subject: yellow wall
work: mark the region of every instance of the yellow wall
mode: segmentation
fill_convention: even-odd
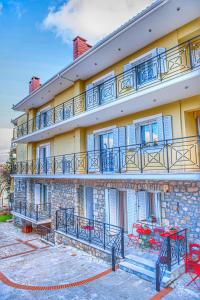
[[[149,51],[153,49],[158,47],[162,47],[168,49],[173,47],[179,43],[195,36],[200,33],[200,17],[195,20],[174,31],[159,39],[127,57],[124,59],[93,76],[84,82],[80,80],[76,81],[73,86],[72,86],[58,95],[50,101],[34,111],[35,110],[31,110],[29,114],[29,119],[31,119],[36,112],[42,109],[47,106],[54,107],[82,93],[85,89],[86,85],[92,82],[102,76],[112,71],[116,74],[120,74],[123,70],[123,66],[128,63],[132,60]]]
[[[173,119],[173,137],[176,138],[189,135],[196,135],[196,117],[195,112],[200,110],[200,96],[196,96],[191,98],[151,109],[113,120],[87,128],[78,128],[70,132],[59,135],[51,139],[36,143],[29,143],[28,146],[24,145],[18,145],[17,154],[17,161],[27,159],[27,152],[28,154],[28,159],[33,159],[36,155],[36,146],[50,142],[51,146],[51,155],[60,155],[70,153],[85,151],[86,149],[86,135],[90,133],[94,130],[114,125],[119,126],[124,126],[133,122],[133,120],[161,113],[164,115],[172,115]],[[78,80],[75,84],[63,92],[59,94],[46,104],[37,109],[33,109],[29,111],[29,119],[35,116],[37,111],[47,106],[54,107],[59,105],[71,98],[77,96],[85,90],[85,86],[93,81],[109,72],[114,70],[115,74],[121,73],[125,64],[143,54],[157,47],[163,47],[168,49],[185,40],[199,33],[200,35],[200,17],[188,24],[152,43],[140,50],[106,69],[85,81]],[[78,101],[82,101],[81,98],[77,97]]]
[[[125,126],[132,123],[135,120],[146,117],[161,113],[165,116],[170,115],[172,116],[173,134],[173,138],[179,138],[189,136],[193,136],[197,135],[197,126],[196,119],[200,112],[200,95],[185,99],[181,101],[176,101],[176,102],[140,112],[106,122],[102,123],[86,128],[78,128],[70,132],[58,135],[53,138],[41,141],[41,142],[29,144],[28,146],[29,152],[29,159],[36,158],[36,153],[35,149],[40,145],[50,143],[51,151],[51,156],[55,156],[59,155],[75,153],[82,152],[86,151],[86,146],[87,134],[89,134],[96,130],[104,128],[115,125],[118,127]]]

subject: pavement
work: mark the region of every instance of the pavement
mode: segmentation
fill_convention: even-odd
[[[152,299],[156,294],[155,289],[155,285],[125,272],[121,270],[114,272],[109,271],[110,267],[108,264],[84,252],[71,247],[62,245],[51,247],[42,242],[36,234],[24,234],[17,228],[10,223],[0,223],[0,271],[9,280],[4,283],[0,280],[0,300],[30,300],[34,299],[45,300],[65,299],[76,300],[123,300],[127,299],[134,300],[147,300]],[[200,296],[192,286],[187,291],[184,287],[184,280],[176,283],[174,289],[167,295],[162,298],[168,300],[200,299]],[[61,288],[60,285],[65,284],[73,284],[79,282],[79,286],[67,288]],[[55,286],[50,290],[37,290],[37,286],[42,287]],[[108,270],[108,272],[98,278],[97,275]]]

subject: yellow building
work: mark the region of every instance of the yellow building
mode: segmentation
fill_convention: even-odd
[[[164,227],[173,226],[181,230],[187,228],[190,239],[197,241],[200,237],[199,215],[200,179],[200,154],[199,149],[200,127],[200,2],[195,0],[186,1],[158,0],[91,48],[83,38],[77,37],[74,41],[74,61],[41,86],[39,78],[33,77],[30,82],[30,95],[15,105],[14,110],[25,112],[14,129],[14,135],[17,146],[17,163],[13,170],[15,185],[15,204],[13,211],[17,223],[31,222],[34,226],[50,223],[52,228],[56,230],[56,239],[79,240],[84,244],[84,238],[74,237],[74,217],[79,218],[79,224],[91,236],[86,239],[93,247],[91,232],[95,226],[94,222],[107,223],[113,231],[122,229],[126,234],[132,233],[132,225],[138,222],[154,223]],[[72,232],[67,232],[63,226],[68,226]],[[104,246],[104,250],[110,250],[108,245]]]

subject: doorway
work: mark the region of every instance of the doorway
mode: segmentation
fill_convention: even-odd
[[[105,172],[113,172],[114,170],[114,166],[113,147],[113,132],[108,132],[101,135],[100,136],[100,145],[101,161],[102,171]]]

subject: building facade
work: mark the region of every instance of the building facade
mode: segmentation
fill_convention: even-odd
[[[81,230],[74,238],[74,219],[77,226],[81,226],[89,241],[94,222],[100,227],[110,225],[106,230],[116,230],[121,227],[125,235],[132,232],[132,224],[144,220],[149,221],[153,219],[159,226],[183,229],[187,228],[189,241],[198,242],[200,238],[200,86],[200,3],[194,0],[170,1],[154,1],[156,2],[93,47],[79,36],[74,41],[74,60],[71,65],[65,68],[44,84],[40,85],[39,78],[33,77],[30,82],[30,94],[13,108],[26,113],[17,119],[14,131],[14,140],[17,145],[17,163],[13,168],[14,188],[14,201],[13,214],[18,224],[31,223],[34,228],[45,224],[55,230],[57,241],[63,241],[63,236],[74,245],[81,242]],[[101,245],[96,243],[96,252]],[[165,18],[169,14],[171,18]]]

